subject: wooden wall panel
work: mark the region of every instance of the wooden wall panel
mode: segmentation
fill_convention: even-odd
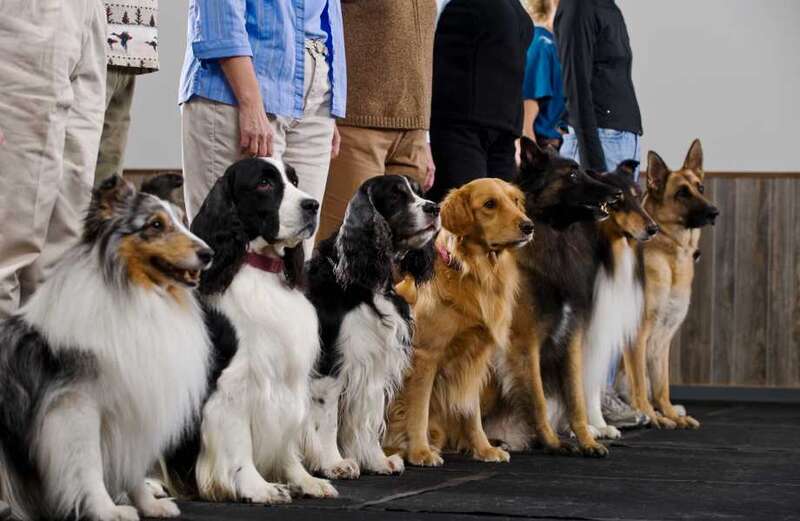
[[[800,174],[710,174],[706,183],[709,193],[721,211],[717,226],[703,229],[701,244],[703,256],[696,270],[691,306],[686,320],[673,344],[671,356],[672,383],[688,384],[800,387]]]

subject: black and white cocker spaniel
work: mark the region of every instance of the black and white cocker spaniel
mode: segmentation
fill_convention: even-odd
[[[387,402],[401,383],[403,374],[409,362],[413,324],[409,305],[394,289],[395,278],[410,275],[419,282],[431,278],[434,254],[431,241],[440,228],[439,205],[421,197],[419,185],[405,176],[385,175],[366,180],[349,203],[343,224],[337,233],[320,243],[317,256],[309,262],[307,295],[315,306],[319,316],[322,353],[313,387],[312,417],[318,420],[323,468],[336,468],[343,456],[356,461],[364,472],[383,474],[401,473],[404,469],[403,460],[396,456],[386,457],[381,448]]]
[[[328,481],[311,476],[304,464],[316,469],[320,460],[311,450],[320,444],[314,442],[313,422],[309,421],[311,373],[319,354],[317,313],[302,291],[304,263],[302,241],[312,236],[317,226],[319,203],[297,187],[298,180],[293,168],[275,159],[245,159],[233,164],[215,184],[190,227],[217,252],[212,266],[202,275],[199,289],[206,308],[206,321],[214,347],[209,395],[203,407],[201,423],[185,446],[167,460],[173,487],[177,477],[185,485],[194,482],[200,496],[206,500],[267,503],[290,502],[290,487],[312,497],[332,497],[338,494]]]

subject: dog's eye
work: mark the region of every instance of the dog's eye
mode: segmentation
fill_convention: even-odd
[[[570,172],[569,177],[570,181],[575,182],[577,182],[579,178],[578,173],[576,170],[574,170]]]
[[[705,190],[705,189],[704,185],[700,184],[697,187],[699,193],[703,194]]]
[[[689,190],[686,186],[682,186],[676,193],[676,197],[679,198],[686,198],[690,196],[690,194]]]
[[[261,178],[258,183],[257,189],[260,190],[264,191],[268,191],[272,189],[273,187],[268,178]]]
[[[497,204],[495,200],[494,199],[490,199],[486,201],[483,206],[487,209],[492,209],[496,208]]]
[[[156,220],[151,221],[149,225],[150,227],[151,228],[158,231],[163,230],[164,226],[164,224],[160,219],[156,219]]]

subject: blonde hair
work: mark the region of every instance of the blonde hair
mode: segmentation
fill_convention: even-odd
[[[538,21],[547,20],[555,7],[553,0],[523,0],[523,4],[534,21]]]

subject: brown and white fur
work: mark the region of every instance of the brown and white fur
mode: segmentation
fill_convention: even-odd
[[[643,206],[659,225],[662,232],[644,247],[645,285],[645,310],[638,337],[631,352],[624,353],[625,371],[630,389],[631,405],[647,414],[654,426],[666,428],[699,428],[699,422],[690,416],[680,416],[671,403],[669,392],[669,349],[672,338],[682,323],[688,311],[701,226],[714,223],[719,211],[703,194],[703,155],[700,140],[694,140],[680,170],[671,171],[657,153],[651,151],[648,156],[648,191]]]
[[[487,378],[490,360],[495,351],[506,347],[519,279],[514,250],[531,241],[534,224],[525,216],[523,194],[518,188],[501,180],[487,178],[473,181],[449,193],[442,204],[441,217],[443,229],[436,242],[438,252],[433,280],[418,287],[414,308],[416,327],[413,342],[412,366],[406,377],[403,390],[390,407],[388,431],[384,444],[388,453],[400,452],[411,465],[437,466],[443,463],[440,452],[448,443],[469,450],[477,460],[501,462],[510,460],[507,452],[490,444],[483,430],[480,409],[480,394]]]
[[[100,521],[134,521],[140,517],[178,517],[178,506],[169,499],[155,497],[144,476],[161,452],[176,444],[199,412],[206,387],[210,342],[204,326],[203,313],[191,290],[212,258],[211,249],[185,227],[167,202],[137,191],[116,175],[103,183],[94,193],[81,241],[64,256],[54,272],[19,313],[0,325],[0,499],[9,503],[16,519],[79,518]],[[125,493],[134,506],[117,503]]]

